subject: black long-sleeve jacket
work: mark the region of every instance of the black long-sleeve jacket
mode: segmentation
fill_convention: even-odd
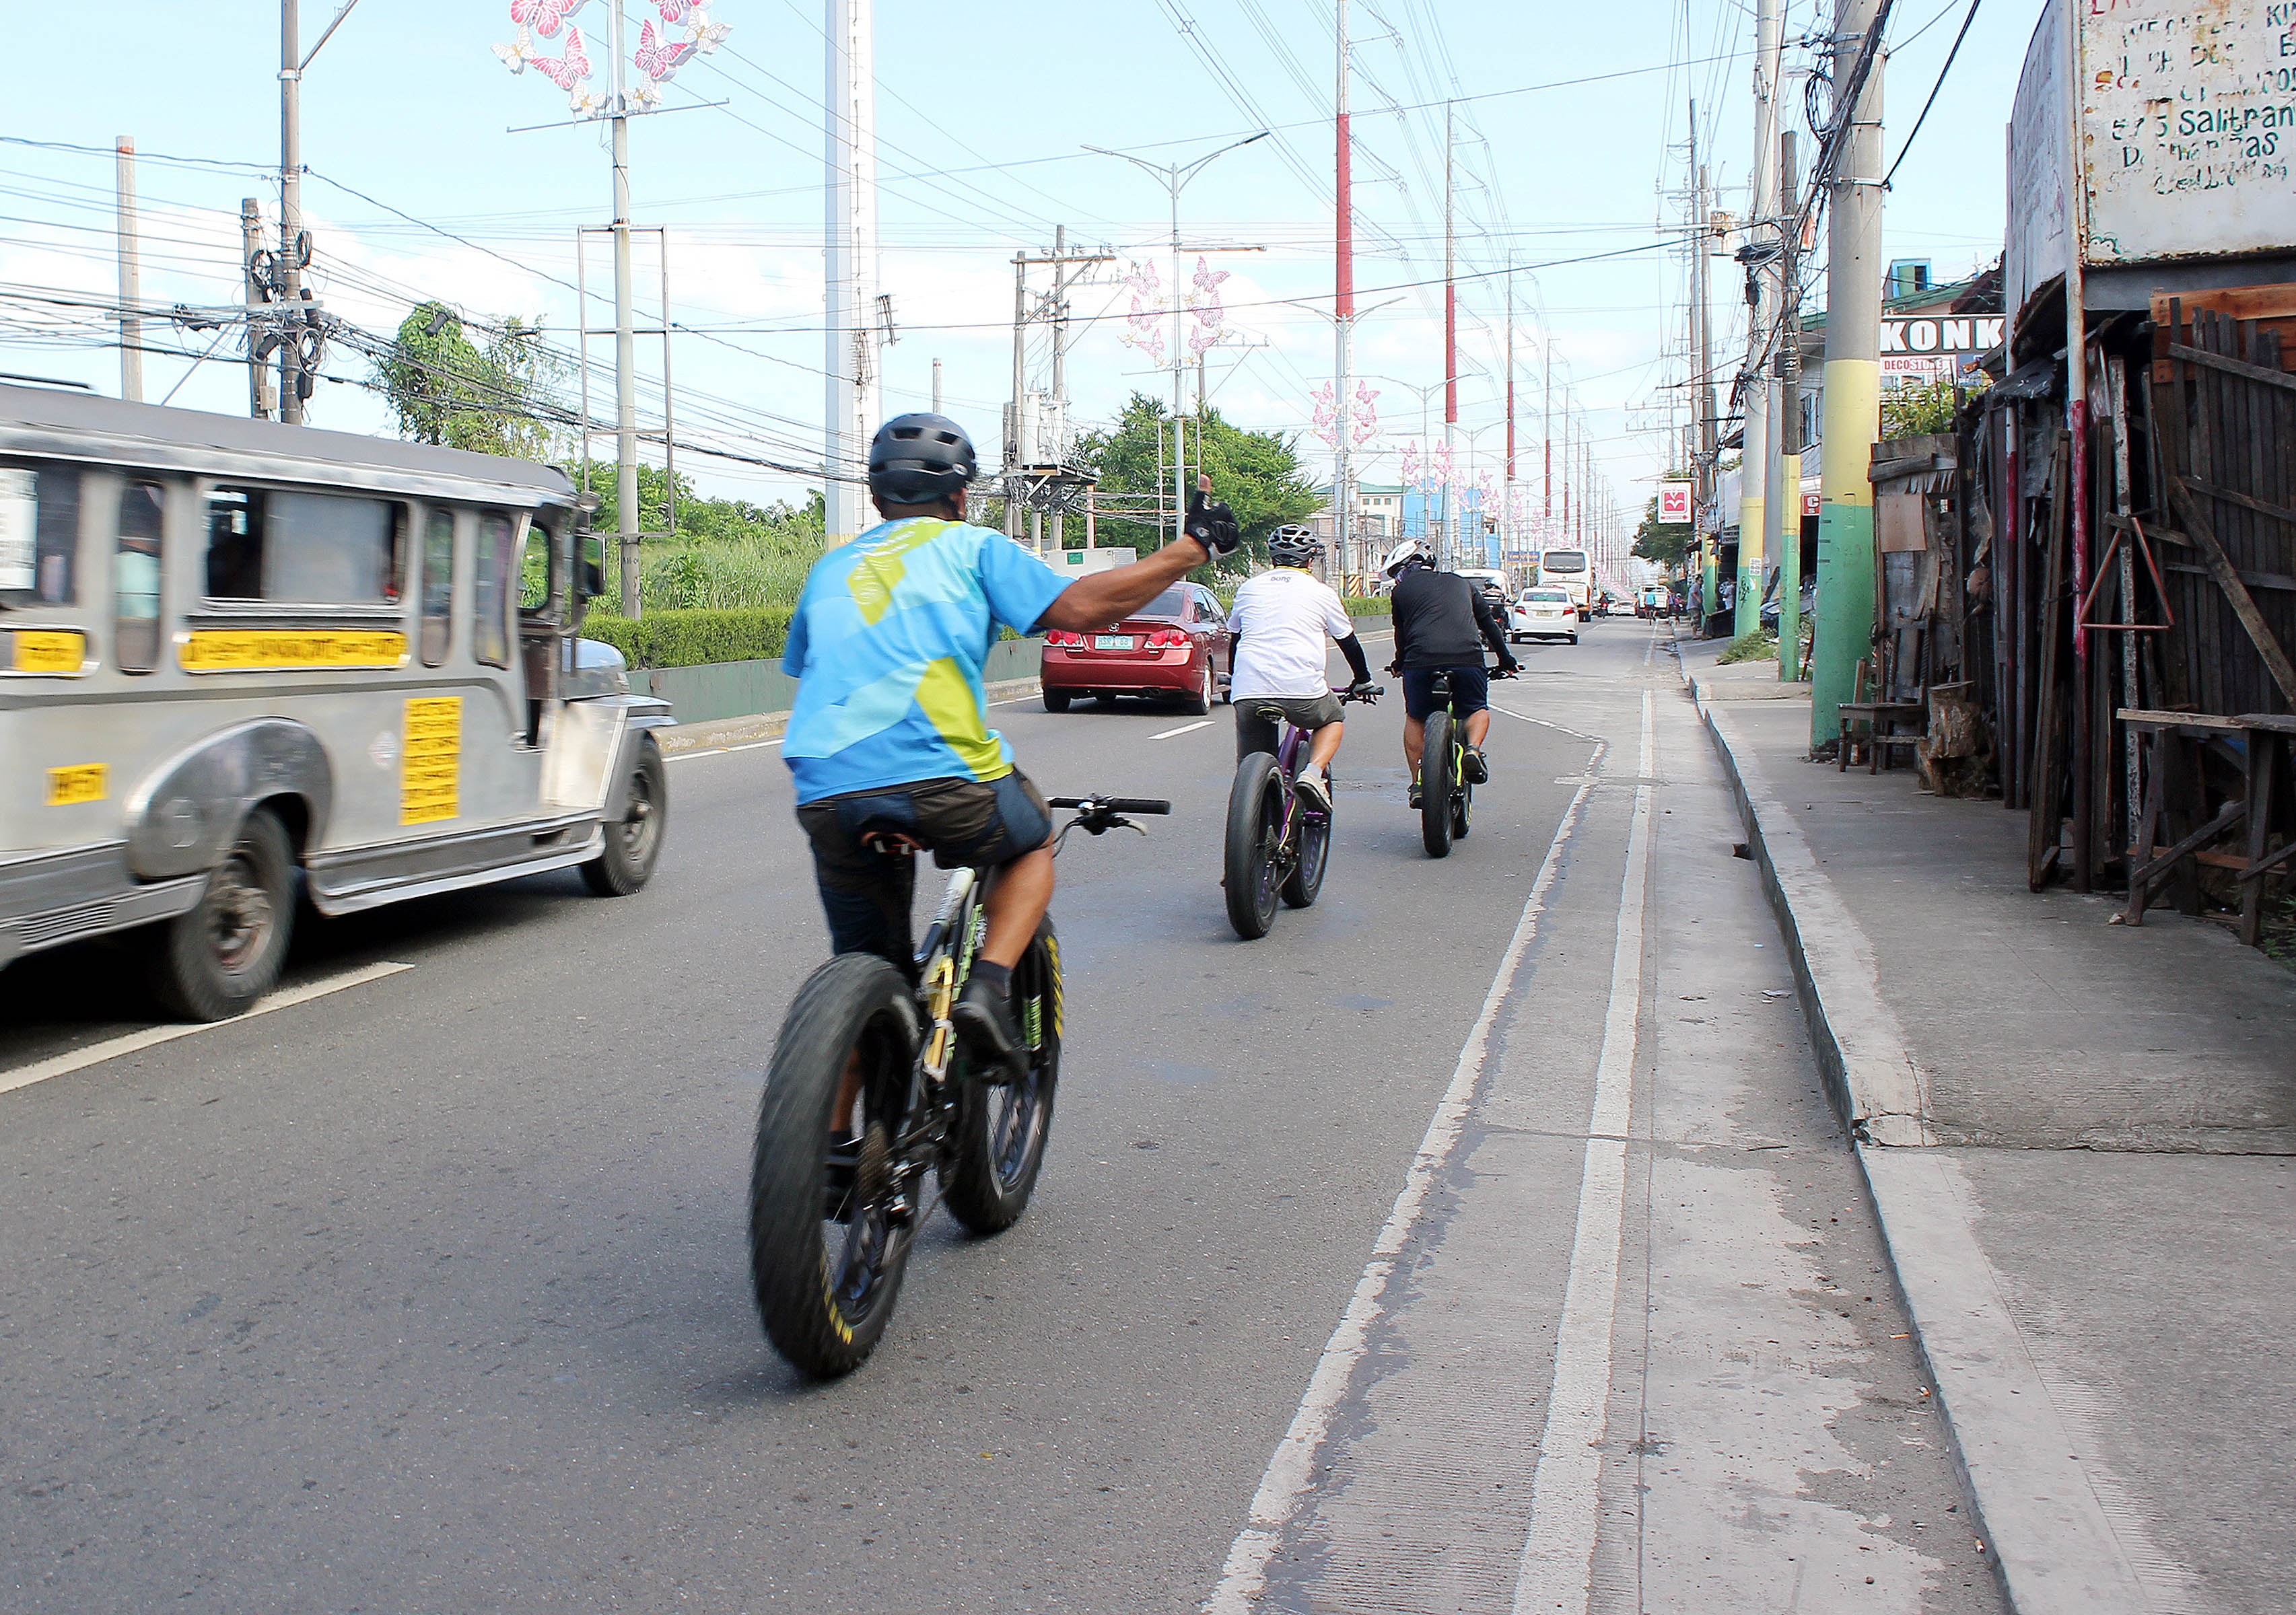
[[[1395,584],[1391,598],[1397,666],[1404,670],[1480,665],[1486,645],[1504,661],[1512,660],[1502,627],[1477,586],[1460,575],[1416,565],[1406,570]]]

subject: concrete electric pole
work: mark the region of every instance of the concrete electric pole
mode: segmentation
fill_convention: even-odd
[[[1765,577],[1764,554],[1769,462],[1768,431],[1772,390],[1766,374],[1767,333],[1776,314],[1776,281],[1772,269],[1756,260],[1748,264],[1753,301],[1749,313],[1749,367],[1743,379],[1742,479],[1734,634],[1745,635],[1759,627],[1759,609]],[[1773,222],[1776,212],[1776,98],[1782,58],[1781,0],[1758,0],[1753,182],[1749,222],[1758,230]]]
[[[1854,697],[1857,665],[1870,651],[1874,625],[1874,545],[1870,453],[1878,430],[1882,191],[1881,178],[1883,54],[1877,25],[1880,0],[1838,0],[1832,69],[1836,93],[1835,152],[1831,166],[1830,225],[1821,481],[1812,687],[1812,747],[1839,740],[1838,706]]]
[[[139,313],[141,302],[134,140],[125,135],[116,137],[116,225],[120,340],[120,397],[127,401],[143,400],[142,323]]]
[[[1779,279],[1782,291],[1775,373],[1776,445],[1770,506],[1779,573],[1779,666],[1781,681],[1794,682],[1800,678],[1801,474],[1801,434],[1800,382],[1801,316],[1799,287],[1800,234],[1795,133],[1788,129],[1780,135],[1779,211],[1783,219]]]
[[[826,67],[825,369],[824,507],[827,542],[834,546],[870,526],[865,482],[866,452],[881,409],[873,314],[878,268],[873,110],[873,0],[826,0]]]

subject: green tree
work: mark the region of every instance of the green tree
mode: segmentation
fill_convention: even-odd
[[[1201,436],[1203,464],[1212,478],[1215,496],[1229,504],[1247,540],[1257,549],[1276,525],[1304,520],[1323,505],[1322,496],[1301,475],[1295,441],[1277,433],[1249,431],[1229,423],[1217,409],[1207,409]],[[1111,430],[1086,431],[1078,439],[1077,459],[1098,471],[1100,496],[1135,496],[1144,502],[1169,492],[1171,420],[1166,406],[1136,391]],[[1155,548],[1161,536],[1155,520],[1102,515],[1097,523],[1099,544],[1145,552]],[[1198,438],[1193,422],[1188,429],[1192,452]]]
[[[1662,523],[1658,520],[1659,500],[1655,492],[1649,501],[1630,553],[1636,557],[1660,564],[1672,573],[1679,570],[1695,537],[1692,523]],[[1662,474],[1665,480],[1689,480],[1688,472],[1669,471]]]
[[[560,439],[569,414],[550,397],[569,366],[542,342],[540,328],[513,316],[487,333],[484,348],[472,340],[460,316],[435,300],[417,307],[400,325],[388,353],[374,361],[375,378],[391,404],[402,435],[418,441],[529,460],[546,459]]]
[[[1882,394],[1879,434],[1883,440],[1902,437],[1953,432],[1958,400],[1952,378],[1939,375],[1919,386],[1903,387]],[[1990,385],[1990,377],[1984,377],[1973,387],[1964,385],[1960,398],[1971,397]]]

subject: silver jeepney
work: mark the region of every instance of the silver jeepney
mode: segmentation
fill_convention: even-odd
[[[155,984],[177,1010],[205,1019],[237,1012],[275,981],[295,907],[294,870],[320,913],[337,915],[407,898],[573,865],[602,893],[633,892],[650,875],[667,819],[666,771],[652,730],[671,721],[667,702],[629,694],[620,654],[577,633],[597,571],[574,487],[554,468],[470,453],[37,389],[0,386],[0,962],[78,939],[152,924]]]

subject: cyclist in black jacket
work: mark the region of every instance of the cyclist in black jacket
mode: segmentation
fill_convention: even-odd
[[[1406,713],[1403,745],[1411,781],[1410,805],[1415,811],[1421,805],[1420,772],[1425,719],[1435,709],[1434,674],[1447,671],[1452,709],[1462,717],[1467,746],[1464,775],[1469,783],[1484,783],[1488,773],[1482,748],[1489,727],[1485,646],[1496,653],[1502,677],[1520,669],[1509,649],[1504,629],[1476,586],[1459,574],[1438,571],[1424,543],[1415,538],[1403,540],[1388,553],[1383,570],[1393,581],[1391,605],[1396,654],[1392,669],[1401,675]]]

